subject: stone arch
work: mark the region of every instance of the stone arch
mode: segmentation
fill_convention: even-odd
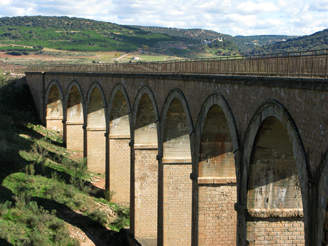
[[[134,196],[133,216],[130,224],[137,225],[134,229],[134,235],[142,245],[146,244],[156,245],[157,241],[157,225],[158,203],[158,163],[157,161],[158,147],[159,115],[156,101],[153,93],[148,86],[144,86],[139,90],[134,102],[132,120],[134,145],[133,152],[133,175],[131,180],[134,180],[133,192]]]
[[[131,156],[130,143],[131,129],[130,125],[131,111],[131,107],[129,98],[125,88],[124,88],[123,84],[120,83],[115,85],[109,97],[108,117],[109,149],[108,181],[109,189],[114,192],[112,199],[114,202],[127,205],[130,205],[130,188]]]
[[[309,171],[304,147],[296,126],[288,111],[277,100],[269,100],[261,105],[253,117],[247,129],[244,144],[243,160],[242,189],[241,193],[242,203],[247,209],[248,219],[244,218],[245,227],[240,236],[246,238],[249,243],[261,243],[261,240],[272,241],[276,240],[278,236],[288,236],[289,231],[288,227],[292,227],[297,233],[301,233],[295,238],[304,244],[304,231],[307,232],[308,210],[308,175]],[[276,226],[283,228],[274,235],[270,234],[264,231],[272,230]],[[305,241],[308,237],[305,233]]]
[[[237,221],[237,214],[234,209],[234,205],[237,201],[237,185],[236,170],[239,170],[239,160],[237,156],[239,149],[239,142],[236,124],[230,108],[224,97],[218,93],[214,93],[207,98],[199,115],[196,127],[197,141],[195,152],[197,153],[197,161],[195,157],[195,163],[194,172],[198,177],[197,181],[198,199],[197,203],[198,213],[196,216],[198,223],[198,235],[203,235],[197,239],[199,245],[236,245]]]
[[[87,147],[88,169],[98,173],[104,173],[106,164],[106,140],[105,136],[106,130],[106,102],[103,90],[101,86],[98,82],[94,82],[90,87],[87,94],[86,122],[87,140]]]
[[[49,129],[54,130],[59,132],[63,132],[63,121],[64,117],[63,102],[63,94],[62,89],[58,81],[51,81],[47,88],[46,93],[46,101],[45,105],[46,111],[46,127]]]
[[[80,151],[84,151],[84,129],[83,129],[85,118],[85,103],[84,98],[81,87],[77,81],[72,81],[69,85],[67,89],[65,100],[66,104],[66,120],[65,124],[66,130],[66,145],[68,149]]]
[[[188,148],[185,148],[183,152],[185,156],[181,158],[181,157],[177,156],[177,158],[175,158],[165,144],[167,141],[166,137],[176,137],[174,136],[167,136],[168,124],[166,124],[166,120],[174,117],[167,117],[170,112],[174,113],[175,111],[172,110],[172,102],[173,106],[177,106],[184,115],[184,121],[177,126],[181,130],[183,134],[190,136],[194,133],[194,128],[189,108],[187,101],[183,93],[180,89],[173,89],[168,95],[163,106],[161,117],[161,134],[162,140],[161,142],[162,146],[161,146],[163,158],[163,162],[170,162],[171,155],[174,159],[183,159],[181,160],[187,159],[191,160],[191,154],[193,151],[193,144],[189,145],[190,143],[190,137],[187,138],[188,146],[183,146]],[[169,133],[174,135],[173,131],[169,131]],[[175,152],[177,151],[171,148],[171,151]],[[174,125],[174,122],[170,122],[168,123]],[[176,114],[180,113],[181,112],[176,112]]]
[[[160,184],[159,191],[163,204],[159,204],[159,209],[160,217],[159,225],[163,231],[159,232],[159,241],[162,240],[164,245],[190,245],[191,243],[192,185],[190,178],[190,174],[192,171],[192,159],[194,135],[194,128],[187,101],[184,95],[180,89],[174,89],[168,94],[163,107],[161,117],[161,152],[160,156],[163,156],[160,162],[160,174],[159,179]]]
[[[133,111],[134,140],[134,145],[158,145],[158,140],[159,118],[159,114],[157,104],[154,95],[152,91],[148,86],[144,86],[139,90],[135,99]],[[143,134],[139,132],[147,132],[146,138],[143,138]],[[150,123],[152,125],[149,130],[145,130]],[[147,114],[147,109],[150,114],[151,115]]]
[[[327,245],[328,243],[328,189],[327,191],[328,183],[328,149],[327,149],[323,157],[319,167],[321,167],[317,173],[320,174],[319,180],[318,183],[318,196],[317,205],[318,203],[317,211],[316,215],[317,219],[316,225],[318,229],[316,233],[317,233],[316,237],[317,241],[315,245]]]

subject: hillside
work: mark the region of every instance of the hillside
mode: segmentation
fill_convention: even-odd
[[[311,35],[305,36],[300,37],[282,42],[280,42],[255,48],[251,53],[252,54],[279,53],[299,51],[315,50],[328,49],[328,29],[325,29],[325,30],[317,32]]]
[[[142,30],[120,25],[109,23],[78,18],[60,17],[51,17],[35,16],[33,17],[10,17],[0,18],[0,43],[5,44],[12,44],[29,46],[35,49],[40,49],[40,47],[76,51],[127,51],[136,50],[146,45],[151,47],[162,41],[174,41],[174,38],[164,34],[159,34],[147,32]]]
[[[0,72],[0,207],[0,245],[44,245],[51,246],[59,245],[63,246],[92,245],[109,245],[118,246],[127,245],[127,237],[125,231],[119,229],[129,225],[129,209],[110,202],[110,194],[97,186],[97,181],[104,178],[96,174],[86,171],[85,161],[81,158],[81,153],[69,151],[63,147],[62,137],[57,133],[46,129],[39,124],[36,110],[27,87],[15,81],[10,81]]]
[[[239,51],[242,53],[246,53],[252,51],[255,47],[275,43],[281,41],[295,38],[295,36],[279,35],[265,35],[243,36],[234,36],[226,34],[219,33],[214,31],[201,29],[185,29],[173,28],[138,26],[130,26],[136,28],[137,28],[154,33],[160,33],[169,35],[175,37],[182,38],[183,40],[195,43],[198,43],[204,40],[215,40],[219,38],[231,42],[230,51]]]
[[[237,37],[208,30],[196,29],[187,29],[137,26],[127,26],[106,22],[97,21],[80,18],[35,16],[27,17],[10,17],[0,18],[0,50],[5,51],[12,55],[26,55],[32,53],[39,53],[44,47],[58,50],[77,51],[110,51],[127,52],[139,50],[151,53],[192,58],[227,55],[237,55],[255,47],[257,45],[261,45],[277,41],[288,37],[284,36],[263,36]],[[217,42],[219,38],[222,42]]]
[[[323,49],[327,47],[328,43],[327,38],[328,30],[324,30],[311,35],[302,37],[282,35],[233,36],[209,30],[170,28],[159,27],[123,25],[80,18],[56,17],[33,16],[31,17],[10,17],[0,18],[0,51],[5,52],[9,55],[27,55],[32,53],[36,55],[44,52],[44,48],[56,50],[86,52],[98,52],[102,51],[113,52],[134,52],[138,51],[140,54],[159,55],[170,57],[202,58],[203,57],[211,58],[221,56],[259,54],[318,49]]]
[[[295,36],[279,35],[256,35],[252,36],[235,36],[235,38],[234,43],[240,47],[243,53],[247,54],[247,53],[252,51],[254,48],[272,44],[296,38]]]
[[[191,42],[199,43],[200,41],[217,39],[219,37],[228,38],[229,40],[232,36],[224,34],[221,34],[214,31],[199,29],[190,29],[170,28],[160,27],[140,26],[131,26],[131,27],[140,29],[149,32],[166,34],[174,37],[178,37]]]

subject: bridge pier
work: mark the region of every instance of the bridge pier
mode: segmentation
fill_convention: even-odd
[[[154,97],[151,91],[148,87],[144,87],[139,90],[134,104],[133,117],[134,135],[133,156],[132,160],[133,176],[130,182],[133,182],[133,189],[131,194],[133,197],[133,205],[132,209],[134,217],[130,220],[134,227],[134,232],[135,236],[142,245],[156,245],[157,242],[158,224],[157,216],[158,212],[158,163],[157,159],[158,151],[158,137],[159,119],[157,107]]]
[[[181,90],[172,90],[166,99],[162,113],[161,123],[163,140],[162,142],[163,154],[162,165],[161,165],[163,177],[162,178],[163,190],[161,195],[163,200],[163,218],[162,222],[163,230],[163,245],[191,245],[192,215],[192,183],[190,179],[190,173],[192,173],[192,158],[191,160],[192,147],[191,142],[194,136],[194,129],[191,118],[189,109]]]

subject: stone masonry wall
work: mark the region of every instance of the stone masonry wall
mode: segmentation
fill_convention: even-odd
[[[53,130],[54,131],[63,132],[63,125],[62,118],[60,119],[47,119],[46,124],[47,129]]]
[[[217,245],[228,246],[236,245],[236,241],[237,217],[237,213],[234,209],[234,204],[237,200],[237,189],[236,184],[224,184],[222,185],[200,185],[199,188],[199,230],[198,245],[209,246]]]
[[[129,145],[130,139],[124,138],[110,138],[109,142],[110,154],[110,190],[114,192],[112,200],[114,202],[126,205],[128,206],[130,203],[130,164],[131,166],[130,159],[130,147]]]
[[[135,235],[139,242],[143,245],[151,241],[156,245],[157,239],[157,217],[158,195],[158,163],[156,157],[158,150],[156,149],[135,149],[135,209]]]
[[[163,237],[165,246],[182,246],[191,245],[191,226],[192,192],[192,183],[190,179],[190,175],[192,168],[190,164],[183,164],[164,164],[163,182],[164,190],[164,204],[163,219],[164,223],[163,227],[164,231]]]
[[[88,169],[91,171],[98,173],[103,173],[105,172],[105,168],[106,162],[105,163],[106,153],[106,139],[104,135],[106,131],[104,130],[87,130],[87,161]]]
[[[181,88],[186,97],[194,123],[195,123],[203,103],[208,96],[215,92],[221,93],[227,101],[231,109],[236,121],[240,142],[243,142],[243,138],[249,122],[259,105],[269,99],[275,99],[285,106],[295,121],[300,133],[305,149],[309,151],[308,157],[312,172],[317,166],[320,161],[321,156],[326,150],[328,146],[319,143],[327,143],[328,137],[327,111],[328,103],[327,80],[323,79],[281,78],[272,78],[244,76],[220,76],[198,75],[157,75],[145,74],[135,75],[89,74],[45,73],[45,83],[43,87],[47,88],[51,81],[55,80],[59,82],[63,91],[66,91],[67,87],[71,81],[75,80],[81,85],[83,94],[87,95],[90,86],[94,81],[98,81],[104,90],[105,98],[108,98],[114,86],[118,83],[123,83],[131,102],[133,102],[138,91],[143,86],[148,85],[154,93],[160,111],[167,95],[174,88]],[[42,73],[27,73],[27,80],[33,96],[38,101],[37,105],[42,105],[42,97],[38,96],[40,92]],[[40,111],[40,115],[44,114]]]
[[[271,218],[266,221],[247,221],[247,240],[250,246],[257,246],[276,245],[283,246],[287,245],[302,246],[305,244],[304,235],[304,224],[302,220],[298,219],[290,219],[290,220],[282,218],[282,219]]]
[[[83,134],[84,131],[82,127],[84,125],[82,124],[66,124],[67,134],[66,145],[67,149],[78,151],[83,151],[83,139],[84,141]]]
[[[45,101],[40,92],[45,90],[52,81],[58,81],[65,96],[69,83],[74,80],[81,86],[83,95],[87,95],[92,85],[96,80],[104,91],[104,97],[107,101],[115,85],[120,82],[127,91],[129,100],[133,102],[139,89],[143,86],[149,86],[155,96],[159,111],[161,111],[166,98],[170,91],[176,87],[182,90],[187,102],[193,122],[195,125],[203,104],[207,97],[213,93],[220,93],[226,100],[231,110],[236,122],[240,143],[244,142],[245,133],[255,112],[264,101],[275,99],[285,107],[294,121],[307,154],[307,158],[312,174],[316,174],[323,153],[327,150],[328,134],[328,102],[327,79],[278,78],[269,78],[238,76],[176,75],[160,75],[142,74],[138,75],[130,74],[123,75],[111,74],[63,73],[47,73],[37,76],[27,73],[27,80],[40,113],[41,119],[45,122]],[[255,237],[261,238],[261,230],[270,224],[282,228],[274,238],[279,240],[283,237],[288,242],[291,231],[285,231],[285,224],[292,223],[288,220],[281,220],[262,222],[264,218],[259,221],[247,223],[256,227],[255,231],[249,226],[248,230],[252,230],[248,234],[250,240]],[[168,203],[170,197],[164,181],[164,226],[170,215],[165,207],[175,203]],[[171,188],[181,189],[180,184],[184,185],[184,176],[190,182],[189,175],[191,170],[182,175]],[[103,144],[92,140],[88,133],[88,149],[97,142],[98,146]],[[171,167],[164,167],[164,179],[167,178],[165,174]],[[308,176],[305,168],[301,175]],[[45,79],[43,84],[41,79],[43,75]],[[164,234],[164,243],[168,242]],[[165,233],[171,228],[164,228]],[[179,228],[179,233],[184,231]],[[269,231],[275,227],[269,227]]]

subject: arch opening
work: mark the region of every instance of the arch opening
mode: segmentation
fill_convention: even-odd
[[[46,127],[51,130],[54,130],[59,132],[63,132],[63,111],[62,96],[60,90],[57,86],[53,84],[50,89],[48,93],[47,103],[46,108]]]
[[[125,94],[120,90],[118,90],[113,98],[110,110],[109,121],[109,149],[110,167],[109,182],[110,190],[114,192],[112,199],[114,202],[126,205],[130,205],[130,148],[129,144],[130,140],[130,107],[126,98]]]
[[[248,242],[253,242],[257,245],[266,242],[264,241],[277,242],[282,236],[291,242],[297,240],[300,244],[305,243],[304,236],[304,224],[302,198],[300,182],[298,176],[297,167],[291,140],[286,128],[276,117],[269,116],[261,124],[256,135],[252,149],[249,167],[249,175],[247,187],[247,208],[250,216],[247,222],[247,238]],[[293,232],[290,236],[290,229],[287,228],[293,228]],[[268,233],[268,231],[275,231],[275,233]],[[274,228],[282,228],[277,231]]]
[[[150,146],[154,148],[157,148],[157,142],[158,144],[157,135],[157,118],[156,116],[154,107],[152,102],[148,95],[149,94],[144,94],[141,98],[138,105],[135,126],[135,134],[134,132],[135,140],[135,146]]]
[[[135,205],[135,236],[142,245],[156,245],[157,241],[157,229],[158,195],[158,163],[156,157],[158,153],[157,126],[157,118],[155,107],[148,94],[144,93],[141,97],[136,109],[134,137],[135,141],[134,148],[134,153],[135,189],[134,193]]]
[[[221,107],[217,105],[213,105],[208,111],[206,116],[201,134],[200,141],[198,179],[198,202],[199,218],[198,231],[199,235],[198,240],[199,245],[236,245],[237,214],[233,206],[237,201],[237,194],[236,177],[234,149],[230,131],[226,117]]]
[[[199,171],[199,177],[230,177],[234,179],[236,178],[235,171],[235,163],[233,151],[233,145],[227,120],[222,109],[217,105],[211,107],[207,114],[202,133],[201,138],[200,150]]]
[[[192,172],[190,135],[190,131],[188,121],[192,120],[188,118],[182,103],[178,98],[174,98],[171,102],[164,122],[163,147],[163,157],[162,161],[163,165],[163,225],[164,245],[191,245],[191,228],[192,206],[192,183],[190,179],[190,173]]]
[[[101,130],[106,130],[105,109],[105,104],[101,91],[97,87],[92,90],[92,92],[89,101],[87,119],[87,127],[88,129]]]
[[[87,151],[88,165],[88,169],[94,172],[101,173],[105,173],[106,143],[106,139],[104,135],[106,131],[105,104],[102,93],[98,87],[94,87],[92,91],[89,98],[89,102],[87,110]]]
[[[178,162],[185,162],[190,163],[191,159],[190,138],[186,114],[183,107],[181,103],[178,99],[174,99],[171,103],[165,120],[164,131],[163,156],[163,163]]]
[[[71,89],[67,101],[66,126],[66,135],[67,133],[66,140],[67,148],[78,151],[83,151],[84,143],[84,132],[83,127],[84,123],[83,102],[81,94],[77,86],[75,84]]]

